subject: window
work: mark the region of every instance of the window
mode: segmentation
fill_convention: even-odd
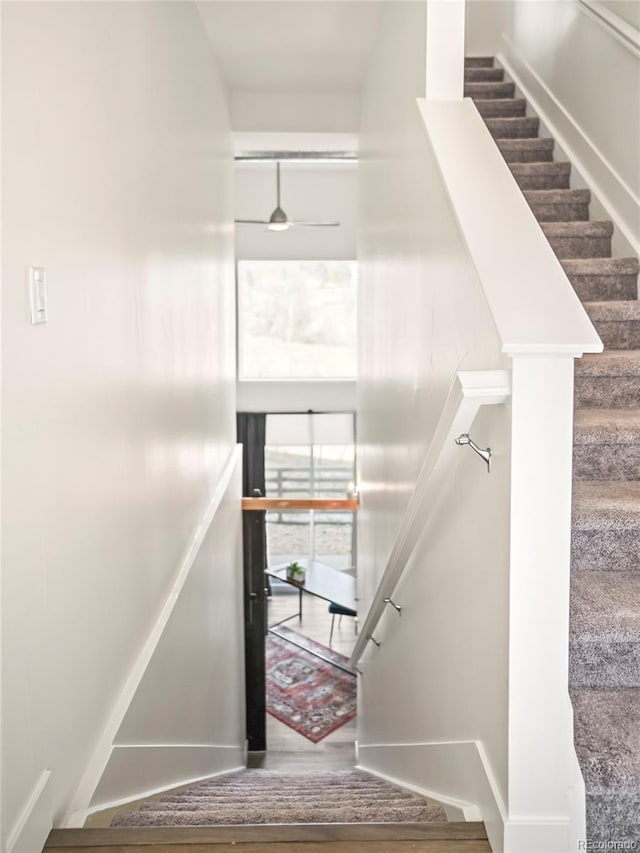
[[[276,498],[321,497],[343,498],[355,477],[355,455],[352,414],[267,415],[265,458],[266,496]],[[269,565],[276,565],[303,557],[310,557],[339,569],[348,569],[355,565],[354,540],[355,534],[354,513],[350,511],[284,511],[267,512],[267,544]]]
[[[240,379],[350,379],[356,376],[356,261],[292,261],[238,261],[238,355]]]

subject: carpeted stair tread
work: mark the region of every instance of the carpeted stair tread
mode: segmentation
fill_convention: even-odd
[[[638,298],[638,264],[636,258],[584,258],[580,259],[560,259],[560,262],[580,299],[585,302],[603,300],[632,300]]]
[[[571,613],[572,631],[576,638],[586,641],[607,639],[618,642],[633,640],[640,644],[640,577],[638,573],[581,572],[574,573],[571,579],[572,591]]]
[[[607,572],[585,571],[573,573],[571,581],[570,684],[574,686],[609,686],[640,687],[640,574],[629,572]]]
[[[572,571],[640,572],[640,481],[585,481],[575,480],[573,491],[572,551]]]
[[[640,688],[606,688],[586,687],[570,689],[574,712],[576,749],[585,781],[589,840],[593,843],[614,842],[619,850],[623,844],[636,844],[640,835]]]
[[[640,572],[640,481],[585,481],[575,480],[573,490],[572,551],[572,571]]]
[[[510,118],[488,118],[484,120],[490,132],[497,140],[521,138],[529,138],[537,136],[539,129],[539,119],[536,117],[520,117]]]
[[[523,193],[536,218],[540,221],[586,221],[589,217],[590,192],[586,190],[558,189],[542,189],[538,190],[525,190]]]
[[[500,99],[513,97],[515,92],[515,85],[513,82],[497,81],[477,81],[475,82],[466,82],[464,85],[464,96],[474,99]]]
[[[238,807],[222,808],[209,811],[183,812],[138,812],[119,815],[112,822],[111,826],[196,826],[221,824],[236,825],[247,823],[255,824],[300,823],[365,823],[378,822],[380,818],[380,810],[375,806],[366,808],[345,805],[334,808],[308,807],[297,813],[290,807],[266,810],[260,806],[249,807],[245,805]],[[402,823],[411,822],[443,822],[447,819],[442,809],[426,805],[406,807],[392,805],[385,808],[385,822]]]
[[[636,300],[617,300],[615,301],[602,301],[586,302],[584,306],[594,323],[603,322],[620,322],[620,323],[640,320],[640,301]]]
[[[184,826],[313,823],[393,823],[446,822],[446,815],[443,809],[378,778],[359,770],[318,773],[311,772],[285,773],[252,769],[195,783],[187,788],[142,803],[138,811],[118,813],[112,820],[111,826]]]
[[[603,532],[611,530],[640,530],[640,481],[583,481],[574,483],[573,496],[573,530],[597,530]],[[640,563],[640,552],[637,557]]]
[[[160,801],[153,801],[143,804],[140,808],[145,811],[165,811],[169,808],[177,810],[195,810],[209,803],[209,807],[215,804],[234,805],[242,805],[246,803],[246,792],[239,791],[226,794],[219,792],[204,796],[164,798]],[[318,803],[319,791],[308,791],[304,792],[283,794],[272,793],[264,802],[270,807],[274,805],[301,804],[306,803],[313,806]],[[416,801],[410,793],[399,792],[381,794],[377,797],[369,792],[349,792],[349,798],[351,802],[365,805],[374,804],[378,798],[386,803]],[[341,803],[345,797],[344,793],[321,791],[322,805]]]
[[[495,140],[498,147],[507,163],[511,164],[518,162],[551,162],[553,159],[553,153],[555,145],[555,141],[551,138],[545,138],[536,137],[534,138],[504,138]]]
[[[640,439],[640,409],[601,409],[577,409],[574,416],[574,445],[587,445],[607,443],[626,444],[636,444]]]
[[[611,221],[590,221],[588,222],[555,222],[545,223],[541,225],[544,232],[547,237],[553,237],[557,236],[572,237],[576,236],[587,237],[611,237],[613,233],[613,225]]]
[[[585,303],[585,308],[596,328],[604,344],[606,349],[640,349],[640,300],[630,300],[602,301]]]
[[[528,163],[519,162],[508,165],[521,190],[535,190],[568,189],[571,169],[571,164],[566,162],[532,162]]]
[[[480,67],[491,68],[494,64],[494,56],[466,56],[464,59],[464,68],[476,68]]]
[[[640,272],[640,262],[635,258],[584,258],[580,259],[562,259],[561,264],[567,274],[582,275],[604,276],[611,275],[632,275],[637,276]]]
[[[491,117],[507,117],[524,116],[526,111],[526,101],[523,99],[518,99],[510,97],[506,98],[483,98],[475,97],[474,102],[481,116],[486,118]]]
[[[566,221],[562,222],[541,222],[540,225],[548,241],[558,258],[608,257],[611,253],[611,238],[613,230],[612,223],[607,221],[601,222]]]
[[[640,376],[640,349],[638,350],[612,350],[596,354],[587,354],[580,359],[576,361],[575,370],[576,376],[583,377],[591,376],[600,377]]]
[[[575,412],[574,423],[574,478],[578,480],[619,481],[640,479],[640,409],[579,409]]]
[[[489,67],[468,67],[470,66],[464,68],[464,78],[465,82],[495,81],[499,81],[503,80],[504,74],[504,70],[501,68]]]
[[[638,791],[640,787],[640,688],[572,688],[571,693],[574,706],[576,743],[586,784],[590,790],[598,792],[617,791]]]

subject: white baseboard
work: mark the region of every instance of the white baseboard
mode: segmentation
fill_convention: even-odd
[[[596,202],[606,216],[613,221],[623,238],[621,250],[626,255],[629,251],[640,256],[640,200],[634,191],[560,102],[507,36],[503,34],[501,38],[503,47],[496,60],[506,71],[581,176],[584,182],[591,190]]]
[[[569,816],[560,819],[547,817],[516,819],[510,818],[496,779],[482,744],[474,741],[457,742],[360,745],[358,749],[358,767],[390,782],[439,801],[454,815],[456,810],[467,820],[483,820],[493,853],[556,853],[575,849],[571,839],[571,821]]]
[[[62,824],[66,826],[76,820],[77,813],[84,813],[90,807],[107,766],[111,763],[115,739],[122,723],[161,638],[195,561],[206,534],[221,503],[241,464],[242,458],[242,446],[237,444],[231,452],[217,483],[215,491],[203,515],[194,532],[176,569],[170,591],[162,605],[152,628],[135,661],[120,693],[116,698],[104,728]]]
[[[51,770],[45,769],[41,773],[37,781],[25,802],[16,821],[7,835],[6,848],[6,853],[33,853],[42,849],[51,828],[53,810],[49,783],[51,776]]]
[[[506,810],[491,771],[484,763],[482,754],[475,741],[458,742],[359,745],[358,761],[361,768],[401,786],[436,800],[462,814],[464,820],[484,820],[494,853],[502,853],[503,828],[506,821]]]
[[[231,746],[186,744],[188,745],[122,745],[113,747],[110,759],[89,807],[75,812],[66,823],[67,828],[83,826],[88,816],[95,812],[128,804],[179,787],[244,769],[244,745]]]

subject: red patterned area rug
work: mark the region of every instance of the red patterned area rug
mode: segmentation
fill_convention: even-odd
[[[356,716],[356,677],[320,659],[280,637],[269,633],[266,640],[267,702],[267,712],[311,741],[316,743]],[[348,658],[281,625],[279,632],[335,661],[346,665]]]

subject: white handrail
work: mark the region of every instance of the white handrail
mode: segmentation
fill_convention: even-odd
[[[640,57],[640,30],[636,27],[629,23],[598,0],[577,0],[578,8],[592,19],[610,35],[637,57]]]
[[[586,352],[602,352],[602,344],[590,320],[501,154],[484,121],[470,98],[459,101],[418,101],[429,139],[463,238],[466,243],[500,339],[503,353],[512,357],[519,355],[564,355],[577,357]]]
[[[355,669],[367,644],[372,637],[387,603],[393,594],[428,518],[436,503],[441,480],[456,450],[455,438],[460,434],[468,431],[480,407],[485,405],[505,403],[510,395],[509,371],[501,370],[486,371],[465,371],[457,373],[417,479],[415,486],[402,520],[399,532],[350,659],[349,665]]]

